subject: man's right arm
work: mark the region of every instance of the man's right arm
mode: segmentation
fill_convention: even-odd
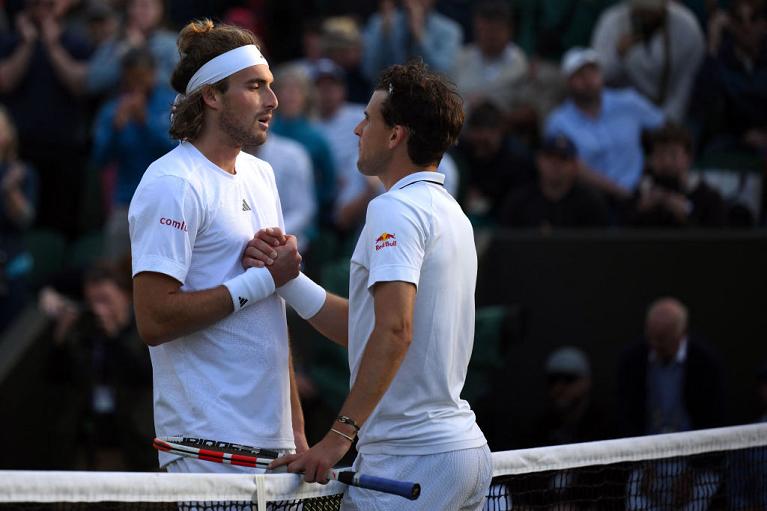
[[[276,248],[278,254],[277,261],[267,269],[252,268],[220,285],[206,290],[187,292],[181,290],[181,283],[174,278],[162,273],[147,271],[138,273],[134,278],[134,303],[138,330],[143,340],[150,346],[162,344],[205,328],[251,304],[272,295],[276,286],[281,286],[298,276],[301,259],[294,240]]]
[[[147,345],[156,346],[207,327],[232,313],[234,309],[231,296],[227,288],[222,285],[211,289],[192,292],[184,292],[180,290],[181,284],[173,278],[162,273],[142,272],[134,277],[134,306],[139,333]]]

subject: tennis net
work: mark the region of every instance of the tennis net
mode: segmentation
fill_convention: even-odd
[[[494,475],[485,507],[489,511],[516,510],[623,510],[640,511],[767,510],[767,424],[762,424],[552,447],[493,453]],[[0,471],[0,510],[170,510],[280,510],[321,511],[339,509],[344,486],[337,482],[321,485],[303,483],[298,475],[289,474],[245,475],[21,471]],[[429,481],[420,481],[425,489]]]

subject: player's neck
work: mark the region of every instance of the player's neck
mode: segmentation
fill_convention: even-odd
[[[390,163],[388,170],[378,176],[387,191],[403,178],[413,173],[425,171],[437,171],[437,165],[435,164],[424,166],[417,165],[408,158],[398,162],[394,161]]]
[[[191,143],[210,161],[226,172],[233,174],[236,173],[235,163],[236,159],[242,148],[241,146],[232,144],[231,140],[227,140],[216,133],[203,130],[200,136]]]

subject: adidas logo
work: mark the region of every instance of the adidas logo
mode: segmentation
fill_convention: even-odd
[[[247,303],[248,303],[248,301],[247,299],[243,297],[239,297],[239,304],[241,308]]]
[[[250,207],[245,200],[246,199],[243,199],[242,204],[242,211],[251,211],[251,209]]]

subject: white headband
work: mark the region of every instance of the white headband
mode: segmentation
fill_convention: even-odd
[[[268,65],[268,63],[256,46],[251,44],[239,47],[217,56],[207,62],[201,67],[197,71],[188,82],[186,89],[186,94],[188,95],[205,85],[216,83],[241,70],[252,66],[261,64]]]

